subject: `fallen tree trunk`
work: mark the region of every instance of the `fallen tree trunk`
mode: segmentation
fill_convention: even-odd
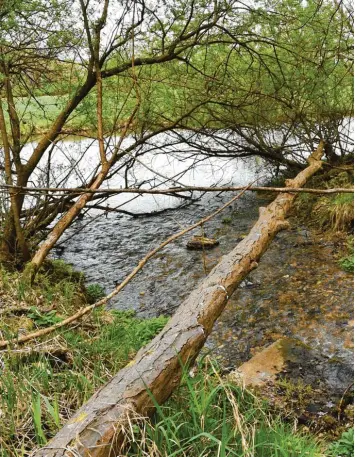
[[[258,265],[257,263],[274,237],[279,231],[288,227],[285,217],[296,195],[287,193],[278,196],[267,208],[260,208],[260,217],[249,233],[228,255],[224,256],[220,262],[183,303],[162,331],[145,347],[140,350],[133,361],[120,371],[88,401],[45,447],[34,453],[32,457],[75,457],[79,456],[92,457],[111,457],[116,456],[124,443],[129,422],[134,416],[151,414],[154,410],[153,394],[157,403],[163,403],[179,384],[183,365],[194,361],[212,330],[214,323],[224,309],[228,299],[245,276]],[[323,141],[309,159],[309,166],[297,175],[295,179],[285,182],[290,188],[301,187],[322,165],[320,161],[323,151]]]

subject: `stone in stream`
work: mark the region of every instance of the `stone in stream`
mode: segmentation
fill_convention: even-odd
[[[283,339],[280,339],[253,357],[248,361],[244,363],[236,370],[229,374],[229,379],[232,381],[242,382],[245,386],[261,386],[276,380],[276,375],[282,371],[286,362],[283,349]]]
[[[216,246],[219,245],[219,241],[217,239],[204,237],[202,236],[194,236],[194,237],[190,239],[187,243],[186,247],[191,250],[200,250],[211,249]]]

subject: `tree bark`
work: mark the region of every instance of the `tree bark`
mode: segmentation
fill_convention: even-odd
[[[184,364],[193,362],[212,330],[214,323],[224,309],[229,297],[250,271],[257,267],[257,263],[278,231],[289,227],[285,217],[295,198],[295,194],[280,194],[267,208],[260,208],[260,217],[249,233],[228,255],[224,256],[220,262],[183,303],[167,325],[148,345],[140,350],[133,361],[120,371],[83,406],[45,447],[34,453],[32,457],[78,457],[114,457],[120,452],[127,436],[128,422],[138,415],[151,414],[154,410],[152,395],[159,404],[164,402],[179,384]],[[323,166],[320,160],[323,153],[323,141],[309,159],[309,166],[286,184],[290,187],[302,187],[311,176]]]
[[[17,249],[16,240],[17,239],[21,253],[23,263],[26,262],[30,259],[30,253],[21,224],[20,217],[20,209],[16,190],[12,187],[9,191],[11,204],[5,225],[5,228],[0,249],[0,260],[7,261],[17,257],[13,256]],[[11,149],[8,137],[2,104],[0,99],[0,130],[3,146],[6,184],[13,186],[11,164]],[[16,159],[18,151],[13,154],[16,167],[18,172],[22,171],[17,163]],[[17,143],[14,141],[13,149]],[[11,110],[9,107],[9,111],[11,114]]]

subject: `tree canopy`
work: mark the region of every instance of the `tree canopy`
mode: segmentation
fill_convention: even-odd
[[[64,187],[72,175],[79,175],[80,187],[94,190],[123,170],[132,168],[142,154],[154,150],[163,151],[183,143],[188,155],[235,157],[259,156],[269,162],[295,170],[304,167],[307,154],[323,138],[327,160],[336,161],[349,155],[348,132],[352,111],[352,29],[353,13],[351,4],[345,1],[260,0],[249,4],[235,0],[163,0],[157,1],[135,0],[12,0],[0,4],[0,124],[1,136],[0,163],[6,188],[1,211],[3,233],[1,243],[1,260],[20,265],[29,260],[38,267],[65,230],[95,196],[92,192],[76,198],[73,194],[55,196],[47,192],[34,198],[16,191],[14,186],[25,188],[30,184]],[[66,164],[58,168],[59,142],[72,133],[89,136],[98,147],[98,157],[84,177],[78,170],[87,148],[78,156],[71,152],[65,158]],[[164,145],[158,135],[169,131]],[[47,237],[48,229],[56,219],[57,223]],[[26,147],[31,140],[34,148]]]

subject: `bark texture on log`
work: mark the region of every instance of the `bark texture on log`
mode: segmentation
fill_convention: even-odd
[[[158,403],[163,403],[179,384],[182,372],[182,365],[195,359],[210,333],[215,322],[225,307],[228,300],[238,285],[254,268],[274,237],[279,231],[288,227],[285,217],[296,195],[285,193],[280,195],[268,206],[260,209],[260,217],[249,233],[228,255],[224,256],[219,263],[182,304],[166,326],[148,345],[140,350],[133,361],[120,371],[83,406],[45,447],[34,453],[32,457],[78,457],[112,457],[118,455],[124,439],[129,419],[138,414],[148,415],[154,411],[154,405],[151,399],[151,393]],[[287,181],[286,185],[290,187],[302,187],[313,174],[322,167],[320,160],[323,153],[323,141],[309,159],[309,166],[297,175],[295,179]]]

